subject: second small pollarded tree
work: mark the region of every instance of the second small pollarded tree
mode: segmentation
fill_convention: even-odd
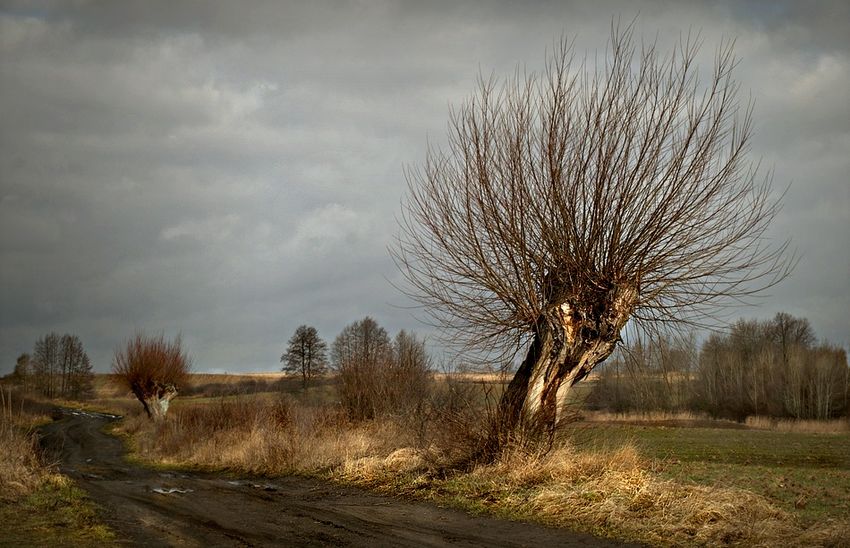
[[[181,385],[185,384],[191,369],[191,359],[182,347],[181,337],[177,336],[173,341],[166,340],[163,335],[149,336],[138,333],[115,352],[112,367],[112,371],[122,383],[126,385],[143,405],[145,411],[150,418],[157,421],[164,419],[172,399],[177,396]]]
[[[410,283],[410,291],[454,340],[483,352],[502,350],[499,360],[526,353],[500,404],[499,446],[520,425],[551,432],[565,415],[570,389],[613,352],[628,321],[647,325],[706,319],[720,306],[736,304],[782,279],[788,271],[784,244],[771,245],[766,232],[778,209],[771,195],[771,177],[757,178],[756,167],[745,159],[751,135],[751,108],[740,105],[732,72],[736,64],[731,45],[720,46],[711,75],[700,81],[696,67],[697,43],[686,40],[665,56],[651,43],[635,47],[631,28],[614,29],[607,53],[596,66],[591,58],[577,65],[568,42],[554,49],[542,76],[520,74],[502,86],[483,80],[476,95],[451,113],[447,149],[430,148],[423,167],[408,172],[409,191],[394,256]]]
[[[327,344],[318,334],[317,330],[313,326],[300,325],[288,342],[287,351],[281,356],[280,361],[284,363],[283,371],[301,373],[303,387],[307,389],[312,379],[323,374],[327,371]]]

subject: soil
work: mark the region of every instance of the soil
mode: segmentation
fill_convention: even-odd
[[[620,543],[555,528],[474,516],[428,504],[381,496],[356,488],[295,476],[273,478],[233,477],[224,474],[165,472],[133,465],[124,460],[125,450],[119,439],[104,432],[105,426],[120,417],[66,409],[59,414],[60,419],[42,428],[42,445],[59,459],[61,471],[74,479],[98,505],[100,518],[119,536],[118,544],[153,546],[407,546],[624,546]]]

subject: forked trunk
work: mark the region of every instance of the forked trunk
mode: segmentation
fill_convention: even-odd
[[[629,317],[636,301],[637,293],[634,289],[614,287],[594,303],[576,303],[564,302],[554,307],[537,322],[534,338],[526,356],[502,398],[499,406],[498,445],[503,445],[508,438],[521,432],[524,436],[536,436],[550,434],[569,418],[568,408],[570,388],[589,374],[594,367],[606,359],[615,349],[621,331]]]
[[[138,387],[134,387],[133,392],[141,402],[149,418],[155,421],[160,421],[164,419],[168,410],[171,400],[178,395],[178,390],[175,384],[169,384],[163,385],[156,383],[151,390],[142,390]]]

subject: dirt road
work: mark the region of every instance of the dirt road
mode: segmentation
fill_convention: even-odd
[[[166,473],[130,465],[122,457],[124,451],[121,441],[102,432],[104,426],[117,417],[64,409],[64,418],[42,428],[43,446],[60,456],[62,471],[76,480],[102,508],[101,517],[121,538],[121,544],[152,546],[571,546],[622,546],[616,543],[552,528],[472,516],[431,505],[375,495],[362,490],[298,477],[284,477],[271,480],[247,477],[238,479],[211,474]]]

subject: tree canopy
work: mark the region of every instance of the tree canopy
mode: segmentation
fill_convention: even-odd
[[[613,28],[610,44],[601,62],[586,58],[578,63],[569,42],[562,40],[549,57],[543,75],[520,73],[501,84],[495,79],[481,79],[476,94],[451,112],[447,146],[428,148],[424,166],[408,170],[409,193],[404,205],[400,234],[392,253],[409,281],[409,290],[451,341],[510,358],[523,349],[528,352],[507,398],[515,400],[506,412],[517,419],[523,407],[528,418],[546,409],[545,423],[551,423],[568,389],[612,352],[628,320],[646,326],[678,322],[707,323],[725,306],[737,305],[782,279],[790,269],[785,243],[771,245],[767,230],[779,207],[768,175],[759,176],[757,166],[746,158],[752,131],[752,105],[741,105],[732,73],[736,63],[731,42],[720,44],[711,74],[702,80],[696,64],[700,40],[686,37],[666,55],[654,43],[636,45],[632,27]]]

